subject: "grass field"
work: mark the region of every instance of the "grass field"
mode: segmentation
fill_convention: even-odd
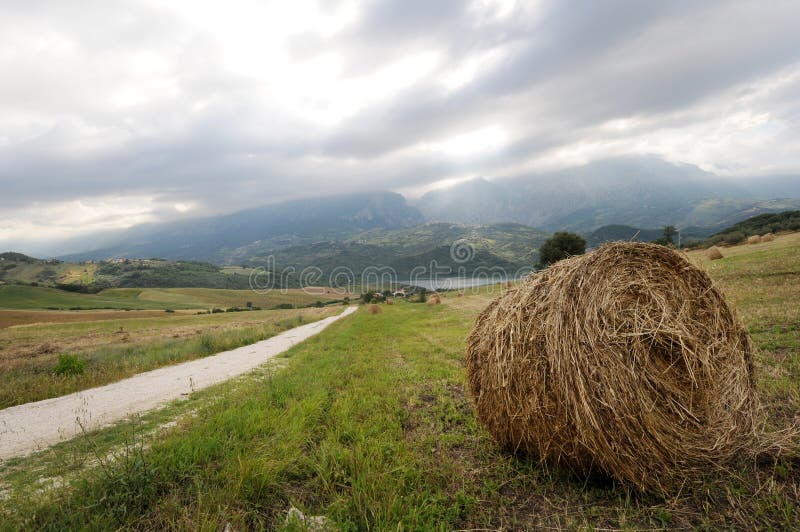
[[[203,288],[175,288],[153,289],[130,288],[108,289],[96,294],[86,294],[66,291],[53,288],[12,285],[0,285],[0,309],[19,309],[23,310],[42,309],[80,310],[101,309],[134,309],[138,310],[157,309],[205,309],[215,307],[227,308],[236,306],[245,307],[248,301],[255,306],[267,309],[283,304],[291,304],[298,307],[312,304],[318,301],[322,302],[341,299],[347,295],[329,288],[319,288],[275,290],[264,293],[246,290],[207,289]]]
[[[477,423],[463,388],[463,345],[474,318],[491,297],[484,292],[445,297],[441,306],[429,306],[400,302],[373,316],[363,310],[286,353],[279,371],[270,370],[205,391],[164,411],[59,446],[48,452],[0,465],[0,491],[5,490],[5,502],[0,502],[0,520],[9,529],[113,528],[222,530],[229,524],[233,530],[268,528],[299,529],[284,520],[292,504],[310,515],[326,515],[340,530],[563,529],[795,529],[800,527],[800,463],[796,455],[759,464],[743,463],[724,473],[711,473],[698,485],[689,485],[667,500],[645,495],[600,478],[575,477],[524,458],[500,452]],[[736,304],[758,347],[758,386],[772,426],[786,427],[800,411],[800,319],[796,302],[800,284],[799,235],[787,235],[770,244],[725,249],[726,258],[708,265],[699,252],[691,257],[706,267]]]
[[[273,310],[197,315],[158,313],[158,317],[145,317],[76,323],[42,324],[0,329],[0,408],[53,397],[107,383],[165,365],[192,359],[262,340],[289,328],[340,312],[341,306],[324,308],[310,308],[291,310]],[[79,374],[58,374],[59,359],[61,355],[73,356],[86,366]]]

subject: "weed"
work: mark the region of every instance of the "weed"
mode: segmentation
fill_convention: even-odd
[[[58,361],[54,369],[55,374],[60,375],[67,375],[71,376],[84,374],[86,365],[85,361],[80,359],[74,355],[63,354],[59,356]]]

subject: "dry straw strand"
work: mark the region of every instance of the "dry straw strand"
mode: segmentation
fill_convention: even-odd
[[[480,315],[469,337],[466,358],[467,383],[479,420],[502,447],[583,473],[596,471],[648,491],[667,493],[688,478],[697,478],[757,450],[763,436],[755,387],[753,351],[748,333],[711,279],[681,254],[661,245],[617,241],[590,253],[564,260],[524,280],[492,302]]]

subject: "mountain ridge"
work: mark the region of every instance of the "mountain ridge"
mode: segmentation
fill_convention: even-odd
[[[355,250],[354,242],[380,234],[419,228],[405,235],[413,241],[425,242],[424,227],[437,223],[487,228],[512,223],[542,233],[565,230],[586,234],[608,225],[654,228],[669,225],[706,234],[758,214],[800,209],[800,178],[786,175],[753,179],[722,178],[692,165],[671,163],[654,157],[622,157],[546,173],[493,180],[478,178],[441,190],[432,191],[412,201],[395,192],[381,191],[293,200],[218,216],[139,226],[111,235],[86,239],[76,252],[58,256],[65,260],[162,257],[174,260],[196,260],[224,264],[248,263],[252,259],[296,247],[289,255],[303,254],[302,247],[320,243],[346,243]],[[443,243],[434,239],[415,252],[424,253]],[[522,255],[517,251],[503,260],[516,260]],[[532,242],[533,236],[524,236],[523,241]]]

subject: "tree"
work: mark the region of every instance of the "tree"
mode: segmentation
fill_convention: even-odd
[[[672,225],[668,225],[663,227],[662,237],[651,242],[654,243],[670,247],[674,247],[674,237],[678,232],[676,228]]]
[[[585,253],[586,247],[586,240],[578,234],[567,232],[556,232],[551,238],[544,242],[539,251],[540,258],[539,261],[542,266],[548,266],[558,261],[575,255],[579,255]]]
[[[663,240],[670,244],[674,243],[673,237],[677,234],[677,230],[673,225],[668,225],[663,227]]]
[[[362,303],[367,304],[371,303],[374,298],[375,294],[375,290],[367,290],[367,291],[361,294],[361,299]]]
[[[419,290],[419,295],[418,302],[423,303],[427,302],[427,289],[424,287],[420,287]]]

